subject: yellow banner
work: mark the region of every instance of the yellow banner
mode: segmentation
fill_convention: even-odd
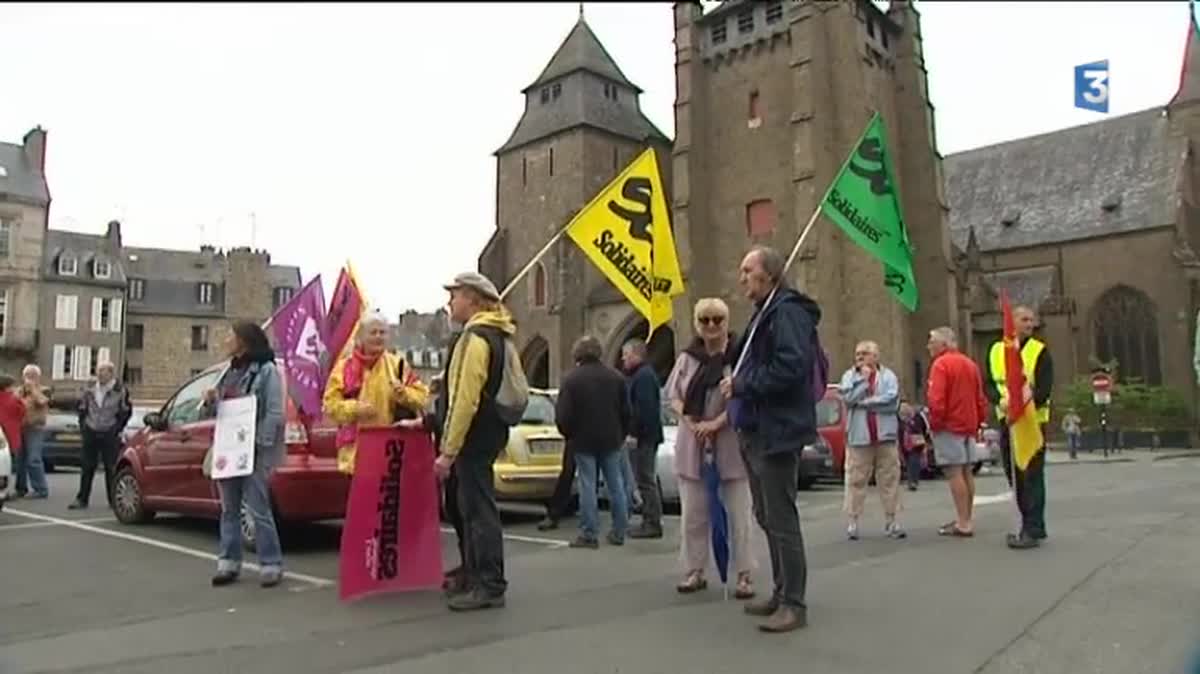
[[[567,233],[608,280],[613,283],[648,321],[650,336],[660,326],[670,321],[673,315],[671,299],[683,293],[684,288],[671,229],[668,210],[654,150],[647,149],[593,199],[567,226]]]

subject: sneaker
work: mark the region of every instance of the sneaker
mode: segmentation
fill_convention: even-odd
[[[617,546],[623,546],[625,541],[623,536],[618,535],[615,531],[610,531],[607,535],[607,541],[610,545]]]
[[[885,534],[888,538],[895,539],[903,539],[907,537],[906,533],[900,525],[896,521],[891,521],[885,527]]]
[[[599,544],[597,539],[581,535],[569,543],[569,547],[581,549],[598,549]]]
[[[260,576],[260,586],[264,588],[270,588],[279,585],[283,579],[283,573],[281,569],[275,568],[263,570]]]
[[[88,509],[88,504],[77,499],[67,506],[69,510]]]
[[[214,587],[220,587],[229,585],[235,582],[239,576],[238,572],[230,570],[225,570],[223,571],[218,571],[211,579],[211,585]]]
[[[639,539],[662,539],[664,534],[661,526],[643,524],[628,533],[628,538]]]
[[[537,529],[540,531],[549,531],[557,529],[559,525],[559,522],[557,518],[547,517],[537,524]]]
[[[447,605],[450,610],[458,612],[475,611],[493,608],[502,608],[506,605],[505,595],[488,595],[479,590],[468,593],[456,595],[448,599]]]
[[[857,522],[851,522],[847,527],[846,535],[848,540],[853,541],[859,540],[859,530]]]

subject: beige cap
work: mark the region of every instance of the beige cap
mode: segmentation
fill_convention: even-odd
[[[456,275],[452,281],[444,285],[445,290],[452,290],[462,288],[470,288],[476,291],[489,300],[496,301],[500,301],[500,294],[496,287],[487,277],[480,273],[476,272],[466,272]]]

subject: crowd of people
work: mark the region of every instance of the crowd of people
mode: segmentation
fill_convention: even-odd
[[[541,529],[557,528],[577,476],[580,508],[579,531],[572,548],[599,548],[598,482],[602,476],[609,495],[612,523],[604,541],[618,547],[628,538],[662,538],[662,504],[656,478],[657,449],[663,438],[663,403],[680,419],[674,456],[682,509],[680,594],[705,590],[710,551],[711,513],[702,471],[715,469],[726,513],[737,599],[755,599],[751,521],[766,533],[772,584],[763,598],[745,604],[745,613],[765,619],[758,626],[765,632],[785,633],[807,625],[807,562],[796,499],[800,454],[817,440],[816,406],[828,382],[828,362],[817,335],[822,312],[816,301],[786,285],[784,256],[769,247],[755,247],[741,261],[738,284],[756,309],[740,337],[730,325],[730,308],[718,297],[698,300],[691,318],[696,337],[679,355],[667,380],[660,385],[643,341],[632,340],[622,348],[623,374],[602,363],[600,341],[587,335],[574,344],[574,368],[560,381],[556,422],[566,442],[563,475]],[[467,271],[447,283],[449,316],[456,328],[435,396],[401,357],[387,350],[387,319],[376,311],[361,318],[353,350],[335,364],[323,399],[323,413],[337,423],[338,469],[353,474],[358,427],[394,425],[432,433],[438,452],[434,468],[443,485],[444,509],[457,534],[461,564],[446,574],[444,587],[449,609],[464,611],[504,607],[507,588],[501,520],[493,488],[492,465],[507,443],[513,416],[503,400],[520,363],[512,344],[516,328],[494,284],[482,274]],[[1023,469],[1011,465],[1004,419],[1009,405],[1002,343],[991,348],[985,376],[970,358],[958,351],[954,331],[945,326],[931,331],[927,346],[932,359],[923,409],[901,399],[898,375],[882,363],[879,345],[866,339],[856,346],[853,365],[834,383],[848,409],[845,496],[848,540],[858,540],[868,485],[873,477],[880,493],[885,522],[883,536],[899,540],[908,536],[898,520],[902,474],[915,491],[924,453],[930,452],[947,477],[956,517],[938,529],[940,536],[973,538],[975,438],[992,413],[1000,421],[1002,456],[1022,514],[1023,526],[1006,541],[1015,549],[1035,547],[1046,537],[1044,451]],[[258,397],[254,473],[218,481],[222,510],[215,587],[235,582],[242,568],[240,517],[243,506],[254,520],[262,586],[277,586],[283,575],[282,553],[268,497],[269,478],[284,453],[284,395],[269,341],[261,326],[238,321],[224,343],[229,362],[216,387],[204,393],[203,414],[212,416],[220,400],[252,394]],[[129,396],[107,362],[78,400],[84,447],[80,488],[72,508],[87,507],[96,464],[103,463],[109,499],[119,436],[130,416]],[[0,377],[0,423],[18,459],[17,494],[44,499],[48,493],[39,450],[48,401],[37,366],[28,366],[19,388],[11,378]],[[1047,349],[1033,334],[1036,316],[1022,306],[1014,311],[1026,381],[1025,397],[1035,403],[1041,423],[1048,421],[1053,366]],[[629,526],[633,511],[642,513],[638,527]]]

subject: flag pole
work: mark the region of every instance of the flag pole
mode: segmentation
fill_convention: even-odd
[[[568,224],[561,228],[533,257],[514,277],[505,287],[500,294],[500,300],[504,301],[509,294],[516,286],[554,245],[561,239],[569,227],[571,220]]]
[[[822,206],[818,203],[787,258],[779,278],[763,304],[764,308],[769,305],[783,281],[788,270],[798,255],[800,250],[814,226],[822,210]],[[751,328],[751,331],[746,340],[731,375],[736,376],[744,362],[748,349],[758,325],[757,321]]]

